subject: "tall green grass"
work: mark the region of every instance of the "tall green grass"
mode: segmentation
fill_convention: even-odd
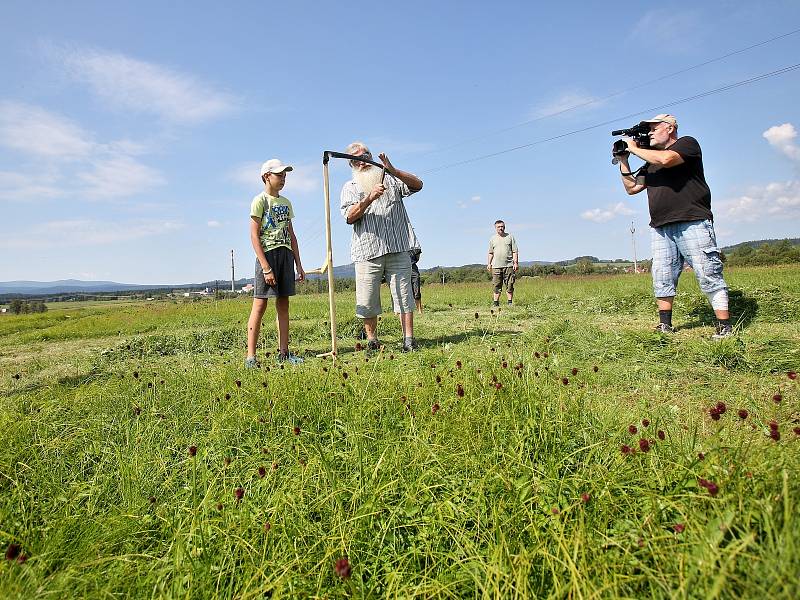
[[[292,347],[309,357],[304,366],[282,368],[265,355],[275,347],[273,312],[265,316],[260,371],[242,369],[247,301],[100,307],[0,320],[0,538],[28,559],[0,563],[0,593],[4,597],[188,597],[192,598],[335,597],[574,597],[792,598],[798,596],[800,465],[800,393],[787,373],[800,367],[800,268],[733,270],[728,276],[739,326],[736,338],[711,342],[712,322],[695,283],[685,276],[676,306],[677,335],[667,337],[651,332],[654,310],[647,277],[522,280],[513,307],[492,312],[487,285],[424,287],[426,310],[416,321],[422,352],[401,354],[398,319],[386,313],[379,327],[386,348],[374,357],[358,352],[352,293],[338,298],[342,349],[337,363],[312,357],[327,348],[327,298],[300,296],[292,300]],[[333,567],[346,556],[351,576],[342,579]],[[714,421],[708,411],[722,401],[727,411]],[[780,440],[771,439],[770,421],[776,422]]]

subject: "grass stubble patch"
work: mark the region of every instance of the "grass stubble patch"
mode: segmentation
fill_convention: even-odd
[[[487,285],[430,286],[423,289],[428,309],[416,319],[423,350],[410,355],[399,353],[400,328],[391,314],[381,320],[385,348],[371,357],[358,350],[351,294],[343,294],[336,309],[343,316],[340,361],[311,358],[328,345],[324,297],[294,298],[292,346],[309,358],[300,368],[275,364],[271,314],[265,318],[261,370],[243,370],[243,346],[248,305],[246,301],[81,308],[64,319],[53,309],[40,319],[4,320],[0,414],[0,532],[6,555],[0,566],[2,597],[442,597],[797,597],[800,410],[798,371],[800,268],[732,270],[728,280],[748,315],[735,338],[712,344],[693,281],[684,281],[676,303],[676,336],[651,333],[653,309],[646,277],[522,280],[513,307],[491,310]]]

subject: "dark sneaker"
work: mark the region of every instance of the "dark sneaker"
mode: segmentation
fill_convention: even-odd
[[[412,340],[410,344],[404,344],[402,350],[404,352],[414,352],[418,350],[419,348],[418,344],[416,340]]]
[[[493,301],[492,306],[495,307],[499,307],[499,301]]]
[[[381,346],[380,342],[376,339],[374,340],[369,340],[367,344],[366,350],[369,352],[376,352],[380,351],[381,347]]]
[[[671,326],[664,323],[659,323],[655,326],[654,331],[667,334],[673,333],[675,332],[675,328]]]
[[[716,333],[712,335],[712,339],[717,340],[724,339],[730,337],[734,335],[731,325],[724,325],[722,326],[718,326]]]
[[[288,363],[292,365],[298,365],[303,363],[304,359],[295,355],[291,352],[284,353],[278,353],[277,358],[278,363]]]
[[[507,303],[508,306],[512,306],[513,305],[513,301],[512,300],[508,300]]]
[[[252,357],[247,357],[244,363],[245,368],[248,369],[256,369],[260,367],[260,365],[256,357],[254,356],[250,356]]]

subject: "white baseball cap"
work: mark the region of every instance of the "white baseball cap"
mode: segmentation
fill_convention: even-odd
[[[292,171],[293,167],[289,165],[284,165],[280,159],[274,158],[264,162],[261,168],[260,176],[263,178],[264,175],[268,173],[280,173],[286,171]]]

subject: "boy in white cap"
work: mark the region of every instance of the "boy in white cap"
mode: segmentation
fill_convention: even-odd
[[[278,158],[272,158],[261,166],[261,178],[266,188],[253,199],[251,206],[250,239],[257,258],[255,269],[254,296],[252,308],[248,323],[248,346],[245,364],[247,368],[257,368],[256,349],[263,315],[267,307],[268,298],[274,297],[276,302],[279,347],[277,361],[299,364],[304,360],[288,350],[289,312],[289,297],[295,294],[295,281],[304,281],[305,274],[301,264],[297,240],[291,222],[294,215],[290,201],[279,194],[286,182],[286,173],[293,170],[292,166],[283,164]],[[295,265],[298,273],[295,279]]]

